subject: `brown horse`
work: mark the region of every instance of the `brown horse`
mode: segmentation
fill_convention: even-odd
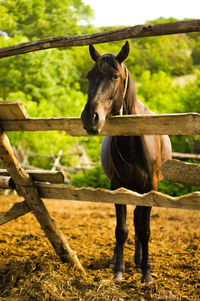
[[[96,62],[87,75],[89,81],[88,100],[82,113],[81,118],[84,127],[89,134],[98,134],[102,128],[107,118],[114,115],[147,114],[155,114],[137,99],[134,85],[129,72],[123,62],[128,57],[129,51],[129,45],[127,41],[117,56],[110,54],[100,55],[92,45],[89,47],[91,58]],[[106,174],[111,181],[111,190],[123,187],[140,193],[144,193],[157,189],[157,184],[161,177],[159,168],[163,162],[171,157],[171,144],[168,136],[118,136],[114,137],[104,137],[101,154],[102,166]],[[150,234],[150,217],[151,207],[136,206],[134,213],[135,239],[135,262],[137,270],[143,273],[142,282],[149,282],[153,281],[150,270],[148,251],[148,245]],[[123,256],[124,246],[128,236],[128,229],[126,223],[126,205],[116,205],[116,214],[117,222],[115,234],[116,238],[116,245],[114,249],[114,255],[111,261],[111,265],[114,269],[114,281],[121,280],[124,270]]]

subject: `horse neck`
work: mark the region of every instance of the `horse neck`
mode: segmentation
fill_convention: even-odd
[[[126,115],[137,114],[137,103],[136,92],[135,88],[134,83],[129,72],[128,73],[128,84],[127,89],[124,100],[124,110],[123,115]]]
[[[137,106],[138,100],[136,97],[136,92],[134,83],[128,70],[128,80],[127,89],[123,102],[122,111],[122,115],[126,115],[139,114],[138,112],[137,114]],[[114,144],[112,145],[116,148],[118,144],[118,143],[123,145],[125,143],[128,147],[130,143],[132,144],[133,139],[134,141],[134,137],[128,136],[114,136],[113,139]]]
[[[123,109],[123,115],[145,114],[146,114],[150,112],[146,106],[139,100],[137,99],[136,95],[136,91],[134,83],[131,77],[130,72],[128,72],[128,82],[127,91],[125,95]],[[115,139],[113,140],[119,141],[123,141],[128,147],[130,143],[132,148],[133,145],[133,141],[138,141],[136,142],[137,144],[139,140],[143,141],[143,136],[115,136]]]
[[[128,82],[127,91],[124,100],[124,106],[123,115],[142,114],[152,114],[152,113],[141,101],[137,99],[136,95],[136,91],[134,83],[129,72],[128,73]]]

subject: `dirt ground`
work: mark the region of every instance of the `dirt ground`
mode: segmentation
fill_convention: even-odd
[[[0,241],[0,300],[104,300],[200,300],[200,215],[199,211],[153,208],[151,222],[150,257],[152,274],[155,279],[155,284],[141,284],[141,275],[136,272],[133,261],[134,250],[133,209],[130,205],[128,211],[129,239],[125,249],[125,261],[126,271],[122,282],[113,285],[112,278],[112,272],[108,267],[114,245],[115,213],[113,205],[105,204],[76,202],[57,200],[46,200],[45,203],[51,215],[56,221],[67,238],[70,245],[78,254],[80,260],[87,272],[87,276],[83,277],[73,268],[66,264],[62,264],[45,236],[34,216],[30,213],[6,224],[1,226]],[[16,196],[0,196],[1,211],[6,211],[17,201],[23,200]]]

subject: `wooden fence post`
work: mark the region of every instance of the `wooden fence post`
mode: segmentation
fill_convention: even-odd
[[[21,195],[23,195],[26,203],[37,219],[45,233],[46,233],[47,237],[54,248],[57,254],[63,262],[69,262],[76,266],[83,274],[86,274],[84,269],[79,261],[77,256],[75,252],[71,249],[65,237],[62,232],[58,228],[56,222],[51,218],[43,202],[40,198],[36,187],[32,181],[29,175],[21,168],[20,164],[14,155],[12,148],[8,139],[6,135],[0,130],[0,158],[3,162],[16,186],[16,190],[20,192]]]

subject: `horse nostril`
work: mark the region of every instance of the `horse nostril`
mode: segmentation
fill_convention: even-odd
[[[93,124],[96,125],[97,125],[99,120],[99,116],[97,112],[95,112],[93,116]]]

